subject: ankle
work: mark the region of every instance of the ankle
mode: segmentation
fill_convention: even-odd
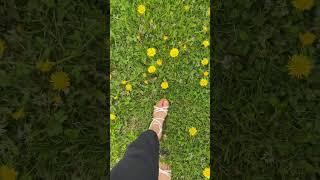
[[[156,134],[159,140],[160,140],[161,137],[159,137],[160,135],[159,136],[159,131],[158,127],[152,126],[148,129],[154,131]]]

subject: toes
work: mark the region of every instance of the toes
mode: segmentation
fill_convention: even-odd
[[[166,99],[161,99],[157,104],[158,107],[167,107],[169,105],[169,101]]]
[[[170,166],[164,163],[159,163],[159,165],[160,169],[165,170],[170,170]]]

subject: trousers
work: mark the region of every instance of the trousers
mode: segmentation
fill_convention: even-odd
[[[124,156],[112,169],[110,173],[111,180],[157,180],[159,172],[159,141],[156,133],[151,130],[147,130],[141,134],[138,138],[129,145],[128,146]]]

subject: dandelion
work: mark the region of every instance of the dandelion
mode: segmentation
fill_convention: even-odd
[[[209,72],[207,71],[206,71],[202,74],[206,77],[209,76]]]
[[[162,65],[163,61],[160,59],[159,58],[156,62],[157,65],[160,66]]]
[[[17,178],[17,174],[18,174],[15,170],[15,169],[9,167],[4,165],[3,164],[0,168],[0,179],[3,180],[16,180]]]
[[[47,60],[45,61],[37,62],[36,67],[36,68],[42,72],[49,72],[54,65],[56,63],[49,61],[51,60]]]
[[[314,0],[293,0],[292,2],[294,7],[301,11],[308,10],[310,10],[314,5]]]
[[[202,43],[202,44],[204,47],[208,47],[210,44],[208,40],[204,40]]]
[[[156,67],[152,65],[153,66],[149,66],[148,68],[148,72],[151,74],[155,73],[156,71]]]
[[[126,91],[131,92],[132,90],[132,85],[128,83],[125,87]]]
[[[315,42],[316,37],[313,33],[309,32],[307,32],[303,34],[299,34],[299,37],[300,41],[302,44],[304,46],[313,44],[314,40]]]
[[[172,48],[170,52],[170,56],[174,58],[178,56],[179,54],[179,50],[176,48]]]
[[[308,77],[311,72],[312,68],[313,68],[313,64],[309,57],[302,55],[293,55],[288,64],[287,67],[289,71],[289,75],[290,75],[293,77],[300,79],[304,77]]]
[[[6,42],[2,39],[0,39],[0,57],[1,59],[5,51],[6,47]]]
[[[189,5],[185,5],[184,8],[185,11],[189,11],[190,10],[190,6]]]
[[[206,79],[201,79],[200,82],[200,86],[204,87],[208,85],[208,80]]]
[[[168,36],[164,35],[163,38],[164,41],[168,40]]]
[[[202,173],[205,178],[208,179],[210,178],[210,167],[208,167],[204,169]]]
[[[67,89],[70,85],[70,79],[67,73],[60,71],[61,72],[56,72],[51,75],[51,82],[53,86],[53,89],[56,90],[63,90]]]
[[[189,135],[191,136],[195,136],[197,133],[197,129],[195,127],[191,127],[190,129],[189,127]]]
[[[208,65],[209,62],[208,58],[203,58],[203,60],[201,62],[202,65],[204,66]]]
[[[154,48],[148,48],[147,51],[147,55],[150,57],[154,57],[156,53],[156,49]]]
[[[122,80],[121,84],[123,85],[127,84],[127,81],[126,80]]]
[[[138,13],[141,15],[145,14],[146,8],[144,5],[139,5],[137,8]]]
[[[166,81],[165,81],[161,83],[161,88],[163,89],[167,89],[169,86],[168,82]]]
[[[13,119],[17,120],[21,119],[25,117],[24,108],[20,108],[20,109],[12,113],[11,115]]]
[[[112,120],[112,121],[116,120],[116,115],[113,113],[111,113],[110,116],[110,120]]]

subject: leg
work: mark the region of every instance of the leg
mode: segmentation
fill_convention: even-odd
[[[123,159],[112,169],[111,174],[111,180],[157,180],[159,171],[159,143],[157,135],[153,130],[147,130],[140,135],[135,141],[128,146],[127,151]]]
[[[159,141],[162,135],[162,129],[165,118],[167,114],[167,109],[169,105],[168,101],[164,99],[161,99],[154,108],[153,116],[153,120],[150,125],[149,130],[148,130],[140,135],[137,140],[136,140],[128,146],[127,150],[124,157],[111,171],[111,180],[158,180],[159,177],[161,180],[165,180],[160,176],[159,169]]]

